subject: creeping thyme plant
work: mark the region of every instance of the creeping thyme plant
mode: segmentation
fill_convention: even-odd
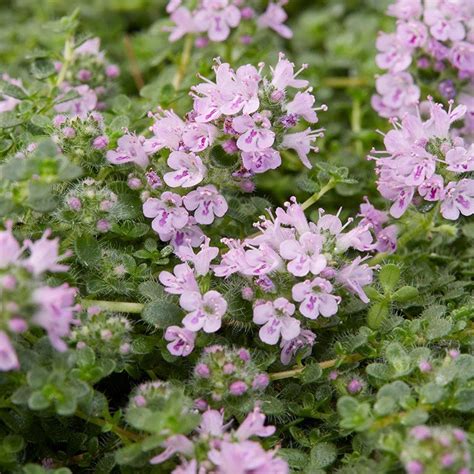
[[[113,0],[90,1],[8,0],[0,8],[0,473],[27,473],[317,474],[348,473],[468,474],[473,468],[474,414],[474,318],[473,284],[474,192],[474,10],[469,2],[451,0],[337,1],[269,0]]]

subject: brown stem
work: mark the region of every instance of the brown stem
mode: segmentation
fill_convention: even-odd
[[[136,56],[130,37],[127,35],[125,35],[124,40],[125,52],[129,62],[130,68],[130,72],[138,91],[145,85],[138,63]]]

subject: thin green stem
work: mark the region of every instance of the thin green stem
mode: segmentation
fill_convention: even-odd
[[[114,301],[94,300],[82,299],[81,304],[85,309],[96,306],[103,310],[108,311],[116,312],[131,313],[138,314],[142,312],[144,305],[140,303],[122,302]]]
[[[63,56],[64,60],[56,80],[56,86],[60,86],[64,82],[67,71],[69,67],[72,62],[74,54],[74,41],[72,37],[69,37],[65,43]]]
[[[179,90],[180,87],[185,75],[190,61],[194,39],[192,35],[187,35],[184,44],[180,62],[178,69],[175,76],[173,80],[173,85],[176,90]]]
[[[324,196],[325,194],[336,186],[337,183],[332,177],[327,184],[322,187],[319,191],[315,193],[309,198],[301,205],[302,209],[305,210],[311,206]]]
[[[341,359],[334,359],[323,361],[318,363],[321,369],[325,369],[333,367],[343,363],[353,363],[362,360],[363,356],[357,353],[346,356]],[[271,381],[278,380],[295,377],[299,375],[304,371],[305,367],[299,367],[286,371],[271,373],[269,375]]]
[[[75,416],[84,420],[89,423],[96,424],[94,425],[102,427],[107,426],[111,428],[109,429],[123,440],[121,441],[141,441],[142,437],[140,434],[132,432],[118,426],[114,425],[110,423],[106,420],[98,417],[91,417],[84,413],[79,410],[75,411]]]

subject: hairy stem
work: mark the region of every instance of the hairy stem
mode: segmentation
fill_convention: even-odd
[[[194,39],[192,35],[187,35],[184,44],[180,62],[178,69],[175,76],[173,80],[173,85],[176,90],[179,90],[183,79],[184,79],[186,72],[188,66],[191,58],[193,43]]]
[[[342,363],[351,363],[359,361],[363,359],[363,356],[357,353],[347,356],[342,359],[333,359],[325,361],[319,362],[320,369],[325,369],[333,367]],[[299,367],[286,371],[278,372],[269,374],[270,380],[278,380],[295,377],[302,373],[306,367]]]
[[[332,177],[327,184],[322,187],[319,191],[315,193],[309,198],[301,205],[302,209],[305,210],[311,206],[315,203],[329,191],[335,187],[337,183],[336,182]]]
[[[94,300],[82,299],[81,304],[85,309],[96,306],[103,310],[107,311],[129,313],[133,313],[138,314],[142,312],[144,305],[140,303],[122,302],[114,301]]]
[[[142,436],[137,433],[132,432],[118,426],[114,425],[110,423],[106,420],[98,417],[91,417],[84,413],[79,410],[75,411],[75,416],[84,420],[89,423],[91,423],[101,427],[110,426],[110,430],[122,439],[122,441],[141,441]]]

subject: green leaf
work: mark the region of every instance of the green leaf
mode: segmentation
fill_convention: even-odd
[[[465,412],[474,412],[474,388],[465,388],[457,391],[454,395],[454,400],[455,400],[453,408],[458,411]]]
[[[172,325],[180,323],[182,316],[182,311],[176,304],[165,301],[154,301],[145,305],[141,315],[142,319],[154,326],[162,329]]]
[[[96,267],[100,263],[101,259],[101,251],[98,242],[93,236],[87,235],[79,237],[74,243],[75,254],[82,265],[86,267]]]
[[[28,405],[31,410],[43,410],[49,407],[50,405],[50,401],[44,395],[41,391],[34,391],[30,396],[28,400]]]
[[[383,266],[379,273],[379,280],[385,292],[388,293],[393,291],[400,279],[400,268],[396,265],[392,264],[388,264]]]
[[[287,448],[283,448],[278,450],[278,456],[287,461],[290,468],[295,469],[303,469],[307,465],[308,461],[308,456],[303,452],[297,449]]]
[[[314,468],[324,468],[332,464],[336,460],[337,454],[337,450],[335,445],[327,442],[323,442],[318,444],[312,448],[310,454],[311,466]]]
[[[376,302],[369,308],[367,316],[367,323],[370,328],[375,330],[381,327],[386,318],[388,317],[389,311],[388,303],[384,301],[379,301],[381,302]]]
[[[31,181],[28,186],[29,190],[28,199],[27,197],[26,203],[30,208],[36,211],[45,213],[51,211],[57,207],[57,200],[53,193],[52,186],[46,183],[38,181]]]
[[[47,78],[51,76],[56,73],[55,69],[54,64],[50,59],[46,58],[36,58],[31,65],[31,71],[33,75],[36,79],[42,80]]]
[[[318,363],[307,364],[303,371],[301,375],[301,379],[304,384],[307,384],[312,383],[316,381],[320,378],[322,374],[322,370]]]
[[[403,303],[404,303],[413,299],[417,297],[419,293],[417,289],[411,286],[404,286],[400,288],[392,295],[392,300],[396,302]]]
[[[27,94],[25,93],[24,89],[9,82],[2,79],[0,79],[0,94],[3,95],[17,99],[22,100],[26,98],[27,98]]]
[[[21,124],[25,122],[26,118],[21,115],[18,114],[14,111],[5,111],[7,112],[0,113],[0,129],[5,129],[12,128]]]
[[[226,153],[223,148],[219,145],[212,147],[210,153],[210,157],[211,161],[216,167],[223,168],[229,168],[236,165],[236,155]]]

